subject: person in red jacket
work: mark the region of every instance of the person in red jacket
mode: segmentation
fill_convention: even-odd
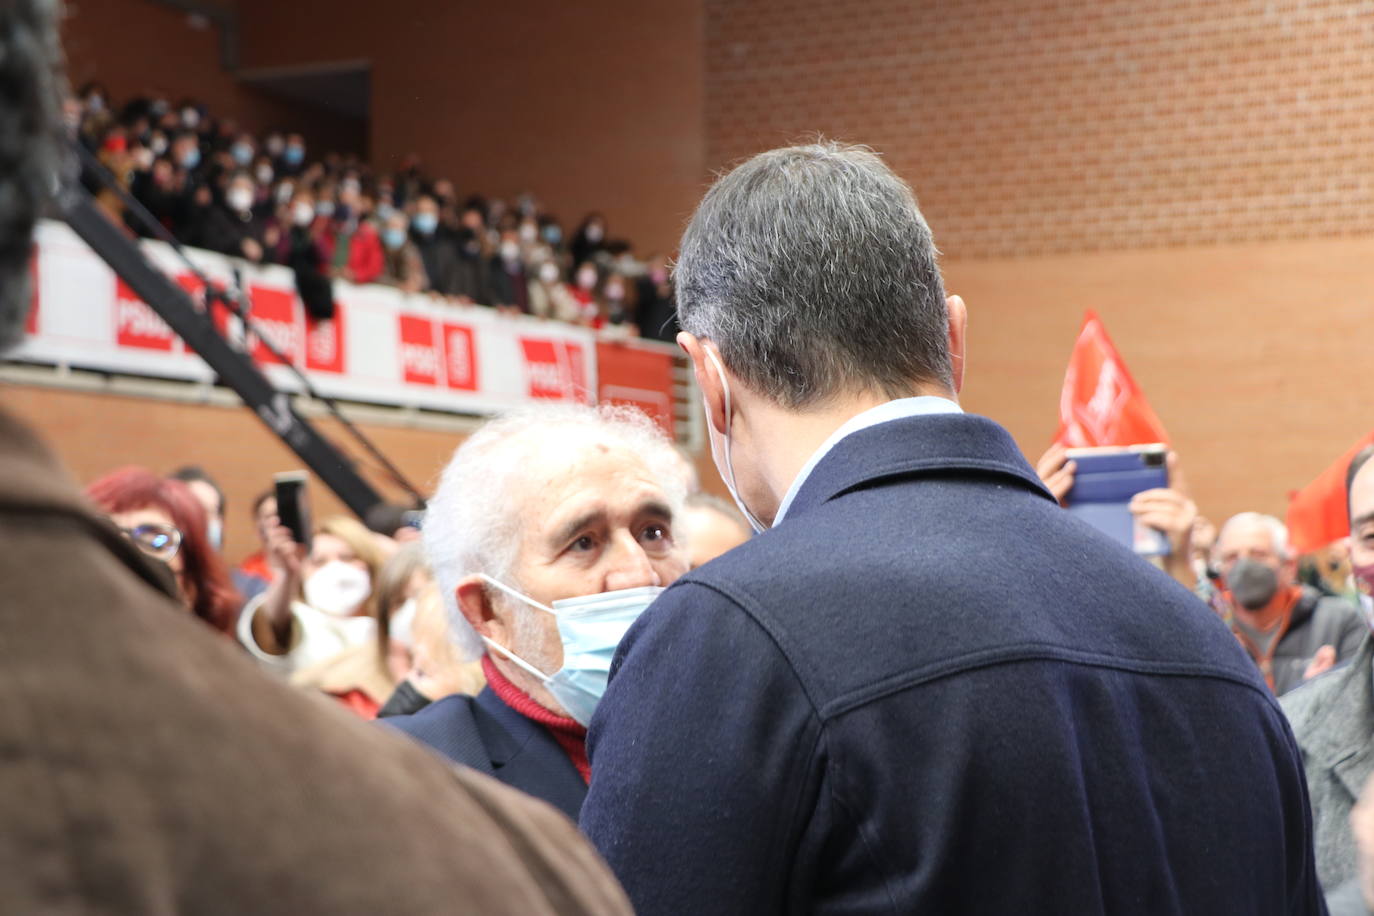
[[[322,241],[331,276],[358,284],[375,283],[384,271],[384,256],[380,236],[368,213],[363,213],[360,205],[361,197],[356,179],[344,179],[338,193],[338,203],[322,234]]]

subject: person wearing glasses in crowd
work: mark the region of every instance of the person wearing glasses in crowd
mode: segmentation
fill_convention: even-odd
[[[90,484],[86,490],[87,497],[148,556],[166,565],[175,578],[184,604],[194,615],[221,632],[230,633],[241,602],[221,557],[208,541],[206,514],[202,505],[184,482],[159,477],[143,467],[126,467],[109,473]]]

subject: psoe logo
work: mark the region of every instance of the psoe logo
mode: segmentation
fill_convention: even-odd
[[[579,401],[585,402],[589,399],[582,346],[572,342],[543,339],[520,338],[524,358],[529,397],[537,399]]]

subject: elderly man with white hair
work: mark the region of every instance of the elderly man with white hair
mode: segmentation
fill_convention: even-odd
[[[1305,677],[1325,670],[1353,656],[1366,630],[1355,605],[1297,583],[1297,560],[1290,550],[1286,526],[1275,517],[1246,511],[1230,518],[1222,527],[1213,550],[1214,563],[1219,573],[1220,598],[1235,636],[1256,663],[1275,695],[1281,695],[1302,683]]]
[[[475,697],[456,695],[387,722],[454,759],[550,803],[576,820],[591,777],[585,748],[586,726],[605,687],[611,658],[625,630],[661,590],[687,571],[687,556],[672,532],[686,492],[677,454],[666,438],[643,413],[627,408],[550,406],[519,410],[488,423],[460,446],[444,473],[422,524],[426,552],[452,619],[452,635],[469,658],[480,658],[489,686]]]

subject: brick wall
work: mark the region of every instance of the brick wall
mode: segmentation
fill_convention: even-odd
[[[315,148],[360,152],[366,151],[365,131],[358,121],[313,107],[279,99],[239,84],[232,73],[223,68],[217,25],[200,22],[184,12],[150,0],[68,0],[61,30],[69,81],[75,91],[89,80],[103,81],[117,105],[141,94],[165,94],[173,105],[183,98],[193,98],[207,105],[216,116],[237,119],[244,128],[257,131],[286,128],[302,133]]]
[[[1374,229],[1374,3],[1312,0],[986,0],[950,2],[891,0],[706,0],[706,161],[712,168],[813,133],[874,145],[913,184],[944,252],[953,257],[1016,256],[1148,246],[1172,246],[1349,235]]]

